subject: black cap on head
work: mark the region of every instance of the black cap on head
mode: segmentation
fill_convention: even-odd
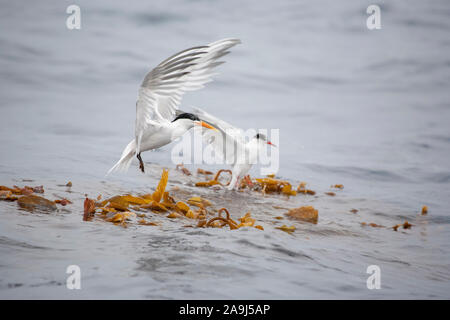
[[[259,140],[266,141],[267,139],[267,138],[264,134],[258,133],[255,135],[256,140],[257,139],[261,139]]]
[[[175,122],[176,120],[183,119],[189,119],[193,121],[200,121],[200,119],[195,114],[189,113],[182,113],[178,115],[177,115],[173,121],[171,122]]]

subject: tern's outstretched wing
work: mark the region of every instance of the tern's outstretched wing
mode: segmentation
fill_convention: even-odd
[[[230,52],[226,50],[241,42],[237,39],[223,39],[205,46],[194,47],[180,52],[170,57],[162,62],[146,75],[139,91],[138,100],[136,106],[136,125],[135,130],[137,146],[137,152],[139,153],[142,135],[149,125],[158,125],[164,122],[168,122],[172,121],[181,100],[182,95],[187,91],[191,91],[199,89],[212,80],[212,69],[225,62],[217,60]]]
[[[205,143],[212,146],[217,155],[228,164],[233,165],[235,164],[239,156],[244,155],[246,142],[243,130],[232,125],[198,108],[193,108],[195,113],[201,120],[211,124],[213,126],[218,129],[218,131],[212,130],[203,130],[203,138]]]

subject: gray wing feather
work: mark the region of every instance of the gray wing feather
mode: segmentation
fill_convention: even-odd
[[[217,60],[229,53],[228,49],[240,43],[240,39],[224,39],[212,43],[206,46],[198,46],[184,50],[166,59],[146,75],[141,85],[138,95],[136,125],[135,131],[137,140],[146,129],[148,125],[154,125],[157,123],[170,122],[174,117],[181,100],[183,94],[188,91],[197,90],[204,87],[204,85],[212,80],[213,73],[212,70],[224,62]],[[137,142],[138,150],[140,145],[140,141]]]

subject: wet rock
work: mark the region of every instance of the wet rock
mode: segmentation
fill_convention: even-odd
[[[57,209],[56,205],[54,202],[39,196],[35,195],[28,195],[20,197],[17,201],[19,206],[24,209],[31,211],[38,210],[49,213],[51,211],[53,211]]]

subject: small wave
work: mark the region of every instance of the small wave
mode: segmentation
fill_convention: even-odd
[[[25,242],[18,241],[11,239],[7,237],[1,236],[0,239],[0,245],[11,246],[12,246],[29,249],[35,249],[48,250],[50,249],[46,247],[36,246],[32,245]]]
[[[443,135],[439,135],[433,134],[432,135],[428,135],[425,137],[428,137],[433,140],[441,142],[450,143],[450,136]],[[447,108],[447,106],[444,107]]]
[[[437,172],[439,173],[434,173],[429,175],[426,180],[437,183],[449,183],[450,181],[450,172]]]
[[[366,257],[380,261],[388,263],[400,264],[404,266],[411,266],[411,264],[405,261],[400,260],[395,258],[384,258],[378,257],[372,254],[364,254],[363,252],[362,256]]]
[[[410,182],[411,180],[404,176],[385,169],[378,169],[366,168],[351,166],[336,166],[313,164],[304,164],[307,168],[317,172],[338,174],[342,176],[354,177],[366,180],[369,179],[372,181],[403,182]]]
[[[131,19],[136,23],[139,25],[160,25],[172,22],[179,21],[185,21],[188,19],[185,17],[169,13],[152,13],[146,12],[144,13],[139,13],[134,15]]]
[[[301,258],[305,258],[312,261],[315,261],[315,259],[308,255],[301,252],[298,252],[287,249],[277,244],[273,244],[272,250],[276,252],[284,254],[290,257]]]
[[[239,244],[253,247],[259,249],[267,249],[269,248],[264,246],[258,245],[246,239],[240,239],[236,241]]]
[[[371,63],[366,66],[366,69],[371,71],[375,71],[392,70],[394,66],[395,67],[397,68],[400,67],[412,67],[417,66],[420,62],[415,60],[409,59],[401,59],[393,58],[391,59],[387,59],[380,62]]]
[[[448,28],[447,24],[437,20],[433,21],[430,19],[426,20],[428,21],[417,19],[408,18],[404,19],[399,19],[398,22],[401,25],[405,26],[409,28],[426,29],[432,29],[443,30],[448,29]]]
[[[354,237],[361,237],[362,235],[363,234],[352,231],[348,230],[343,230],[327,228],[319,228],[321,229],[315,228],[311,228],[304,231],[307,233],[311,235],[315,235],[327,237],[335,236]]]

